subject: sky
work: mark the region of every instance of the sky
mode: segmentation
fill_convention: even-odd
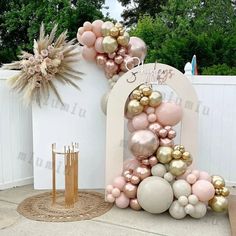
[[[104,5],[109,7],[109,9],[104,9],[103,7],[102,11],[105,16],[108,11],[110,15],[110,17],[111,17],[117,20],[117,21],[121,21],[122,19],[121,14],[123,10],[123,8],[120,3],[116,0],[106,0]]]

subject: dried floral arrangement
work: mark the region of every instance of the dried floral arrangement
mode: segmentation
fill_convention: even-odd
[[[82,73],[73,68],[72,64],[79,60],[80,51],[77,44],[75,44],[75,40],[67,41],[67,31],[61,33],[58,38],[55,37],[57,29],[57,25],[54,26],[50,34],[46,36],[44,24],[41,23],[39,39],[34,41],[33,54],[23,51],[19,57],[20,60],[3,66],[4,69],[20,70],[20,73],[13,77],[9,78],[8,83],[13,90],[23,93],[23,100],[26,105],[29,105],[34,99],[40,107],[42,98],[48,99],[49,97],[50,90],[54,92],[60,102],[63,104],[61,97],[55,85],[55,81],[58,81],[64,84],[69,84],[79,89],[78,85],[73,81],[81,78]]]

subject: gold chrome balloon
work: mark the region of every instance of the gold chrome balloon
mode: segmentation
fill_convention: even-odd
[[[189,160],[191,157],[190,153],[186,151],[182,154],[183,161],[184,160]]]
[[[105,38],[105,36],[109,36],[110,35],[110,31],[114,26],[114,24],[112,22],[108,21],[107,21],[103,23],[101,29],[102,34]]]
[[[174,150],[178,150],[182,153],[186,152],[185,151],[185,149],[183,145],[176,145],[174,148]]]
[[[224,187],[225,185],[224,181],[220,180],[217,180],[213,182],[213,186],[217,189],[220,189]]]
[[[119,31],[119,35],[122,36],[124,35],[125,31],[125,29],[121,28]]]
[[[148,87],[144,87],[142,90],[142,93],[146,96],[150,96],[152,93],[152,88]]]
[[[172,156],[171,156],[173,149],[170,147],[159,147],[157,151],[157,152],[156,156],[159,161],[159,162],[164,164],[168,163],[172,160]]]
[[[162,97],[161,93],[157,91],[153,91],[149,97],[149,105],[153,107],[156,107],[160,105],[162,101]]]
[[[215,194],[217,195],[221,195],[222,193],[222,189],[215,189]]]
[[[174,175],[177,176],[184,174],[187,168],[187,165],[183,160],[179,159],[177,160],[172,160],[169,165],[169,172]]]
[[[214,182],[218,180],[222,182],[222,184],[223,182],[225,187],[225,182],[223,178],[221,176],[217,175],[213,175],[212,178],[212,182],[214,186]]]
[[[140,100],[141,98],[141,92],[140,91],[136,89],[137,90],[135,90],[132,92],[130,97],[132,98],[130,99],[135,99]]]
[[[114,27],[110,29],[110,36],[114,37],[118,37],[119,35],[119,29],[116,27]]]
[[[225,197],[229,196],[230,192],[228,188],[224,187],[223,188],[219,190],[221,190],[221,195]]]
[[[174,150],[172,153],[172,157],[175,159],[180,159],[182,157],[182,153],[178,150]]]
[[[228,202],[227,198],[226,198],[223,196],[214,196],[214,198],[209,201],[209,205],[212,209],[213,210],[216,212],[223,212],[227,210],[228,208]]]
[[[131,115],[136,115],[140,114],[143,110],[143,107],[140,103],[140,102],[135,99],[134,99],[130,101],[129,100],[128,107],[128,111],[129,111]]]
[[[118,45],[116,39],[114,39],[114,38],[110,36],[106,36],[106,38],[105,36],[102,42],[102,44],[104,52],[108,53],[112,53],[117,49]]]
[[[130,38],[129,34],[126,32],[125,31],[124,35],[118,37],[117,40],[118,44],[122,46],[127,46],[129,42]]]
[[[121,23],[117,22],[115,25],[115,27],[119,29],[119,30],[122,29],[123,29],[123,25]]]
[[[144,98],[143,96],[140,100],[140,103],[144,106],[148,105],[149,103],[149,98],[144,96]]]

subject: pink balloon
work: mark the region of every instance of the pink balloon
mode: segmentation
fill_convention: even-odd
[[[115,187],[119,189],[121,192],[123,188],[126,183],[125,178],[123,176],[119,176],[115,178],[113,182],[113,187]]]
[[[94,44],[96,40],[96,37],[94,33],[90,31],[86,31],[82,34],[81,39],[83,44],[89,47],[92,47]]]
[[[157,118],[155,114],[149,114],[148,117],[148,121],[151,123],[155,122]]]
[[[84,32],[84,27],[79,27],[78,30],[79,35],[82,35]]]
[[[119,189],[118,188],[114,188],[112,191],[112,196],[116,198],[120,196],[121,193]]]
[[[100,67],[104,67],[106,63],[107,59],[108,58],[104,55],[97,55],[96,57],[96,61],[97,65],[102,66]]]
[[[123,61],[123,57],[120,55],[116,55],[118,56],[115,56],[114,60],[116,64],[121,64]]]
[[[189,174],[186,178],[187,182],[190,184],[194,184],[197,180],[196,176],[193,174]]]
[[[208,173],[204,171],[200,171],[199,178],[199,180],[205,180],[211,182],[211,177]]]
[[[135,131],[135,128],[134,128],[131,120],[129,120],[127,124],[129,132],[131,132],[131,133]]]
[[[147,107],[145,111],[148,115],[149,114],[155,113],[155,108],[151,107]]]
[[[147,53],[147,48],[145,42],[141,39],[137,37],[130,37],[129,46],[128,54],[133,57],[137,57],[142,61],[144,60]]]
[[[107,185],[106,190],[107,193],[112,193],[113,187],[112,185]]]
[[[128,197],[126,197],[124,193],[120,193],[122,194],[117,198],[116,198],[115,202],[117,207],[122,208],[127,208],[129,205],[129,201],[130,201]]]
[[[164,103],[164,102],[160,104],[161,105],[157,107],[155,112],[157,117],[157,120],[164,126],[168,125],[173,126],[180,122],[182,118],[182,109],[179,105],[172,103]]]
[[[112,203],[116,200],[115,199],[112,194],[108,194],[107,197],[107,201],[111,203]]]
[[[193,184],[192,189],[192,193],[198,197],[200,201],[208,201],[213,198],[215,194],[215,190],[213,185],[209,182],[205,180],[199,180]]]
[[[148,119],[146,113],[142,112],[144,113],[140,113],[139,115],[134,116],[132,120],[132,124],[135,130],[142,130],[147,128],[149,124]]]
[[[85,21],[83,25],[84,31],[91,31],[92,29],[92,24],[90,22],[86,21],[86,23]]]
[[[101,37],[102,35],[101,29],[102,25],[104,22],[101,20],[95,20],[92,24],[92,31],[94,32],[97,37]]]
[[[97,54],[95,49],[92,47],[87,47],[86,45],[84,46],[83,47],[82,54],[84,58],[88,61],[94,61],[96,57]]]
[[[77,34],[77,39],[80,44],[83,45],[82,38],[81,40],[81,36],[78,32]]]
[[[103,46],[102,45],[103,37],[98,37],[100,38],[97,38],[95,42],[95,46],[94,46],[96,51],[99,53],[104,53]]]
[[[192,170],[192,172],[191,173],[195,175],[197,179],[198,179],[200,175],[200,171],[198,170]]]
[[[124,171],[129,170],[133,170],[137,168],[139,165],[140,167],[140,163],[136,158],[132,158],[130,159],[129,159],[125,161],[124,160],[123,167]]]

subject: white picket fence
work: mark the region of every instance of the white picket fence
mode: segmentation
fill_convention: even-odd
[[[218,174],[224,176],[229,185],[236,185],[236,146],[234,142],[236,138],[236,76],[190,76],[189,78],[196,90],[199,98],[199,105],[190,108],[195,110],[199,115],[199,154],[195,161],[197,168],[208,171],[213,174]],[[25,109],[22,105],[19,96],[14,93],[10,92],[6,84],[6,80],[9,76],[13,75],[13,71],[4,71],[0,70],[0,189],[31,183],[33,182],[32,139],[32,124],[31,109]],[[191,129],[189,132],[191,138]]]

